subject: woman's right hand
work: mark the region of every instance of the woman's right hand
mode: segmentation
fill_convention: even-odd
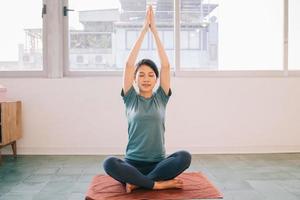
[[[153,34],[155,34],[157,31],[155,20],[155,18],[153,10],[152,5],[149,6],[150,14],[150,28]]]
[[[147,9],[145,18],[144,23],[142,30],[145,32],[147,32],[149,30],[150,22],[150,7],[147,8]]]

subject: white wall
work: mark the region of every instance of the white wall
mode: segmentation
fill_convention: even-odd
[[[195,153],[237,153],[260,152],[300,152],[300,78],[294,77],[269,77],[247,78],[239,77],[208,78],[200,77],[196,78],[178,77],[173,77],[172,81],[173,95],[170,100],[167,110],[166,131],[166,144],[168,153],[181,149],[185,149]],[[127,139],[127,127],[123,103],[120,95],[121,77],[98,77],[96,78],[74,78],[52,79],[27,78],[21,79],[0,79],[0,83],[8,87],[8,95],[23,102],[23,123],[24,129],[23,138],[18,141],[18,154],[122,154],[125,150]],[[11,151],[10,147],[6,147],[3,152]]]

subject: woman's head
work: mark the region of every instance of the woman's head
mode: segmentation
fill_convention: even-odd
[[[142,59],[137,63],[135,73],[135,80],[138,86],[139,90],[143,92],[147,92],[152,91],[156,83],[159,76],[159,72],[157,67],[155,63],[152,60],[148,59]]]

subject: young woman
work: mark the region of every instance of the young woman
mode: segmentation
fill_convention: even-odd
[[[129,139],[124,160],[114,157],[110,157],[106,158],[103,165],[105,172],[113,178],[126,186],[126,192],[129,193],[134,189],[140,187],[150,189],[182,188],[183,182],[176,177],[189,167],[191,162],[191,154],[186,151],[179,151],[165,157],[164,137],[165,127],[165,111],[168,100],[171,95],[170,82],[170,65],[165,51],[159,37],[154,19],[154,14],[151,6],[148,6],[144,25],[134,46],[130,53],[124,70],[123,87],[121,93],[126,109],[126,113],[128,121],[128,131]],[[160,77],[160,84],[157,90],[153,93],[153,89],[157,82],[159,77],[159,72],[155,63],[149,59],[143,59],[135,65],[136,59],[144,38],[149,28],[154,36],[161,64]],[[133,86],[134,81],[139,89],[139,93],[136,92]]]

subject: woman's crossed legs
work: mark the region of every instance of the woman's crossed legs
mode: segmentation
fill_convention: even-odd
[[[132,189],[139,187],[150,189],[182,188],[182,181],[178,179],[173,179],[184,171],[190,166],[191,160],[191,154],[186,151],[179,151],[170,155],[163,160],[157,163],[153,163],[149,166],[145,166],[141,167],[135,164],[139,162],[137,161],[134,163],[129,160],[125,161],[115,157],[109,157],[104,161],[103,166],[106,173],[116,180],[126,185],[126,191],[130,193]]]

